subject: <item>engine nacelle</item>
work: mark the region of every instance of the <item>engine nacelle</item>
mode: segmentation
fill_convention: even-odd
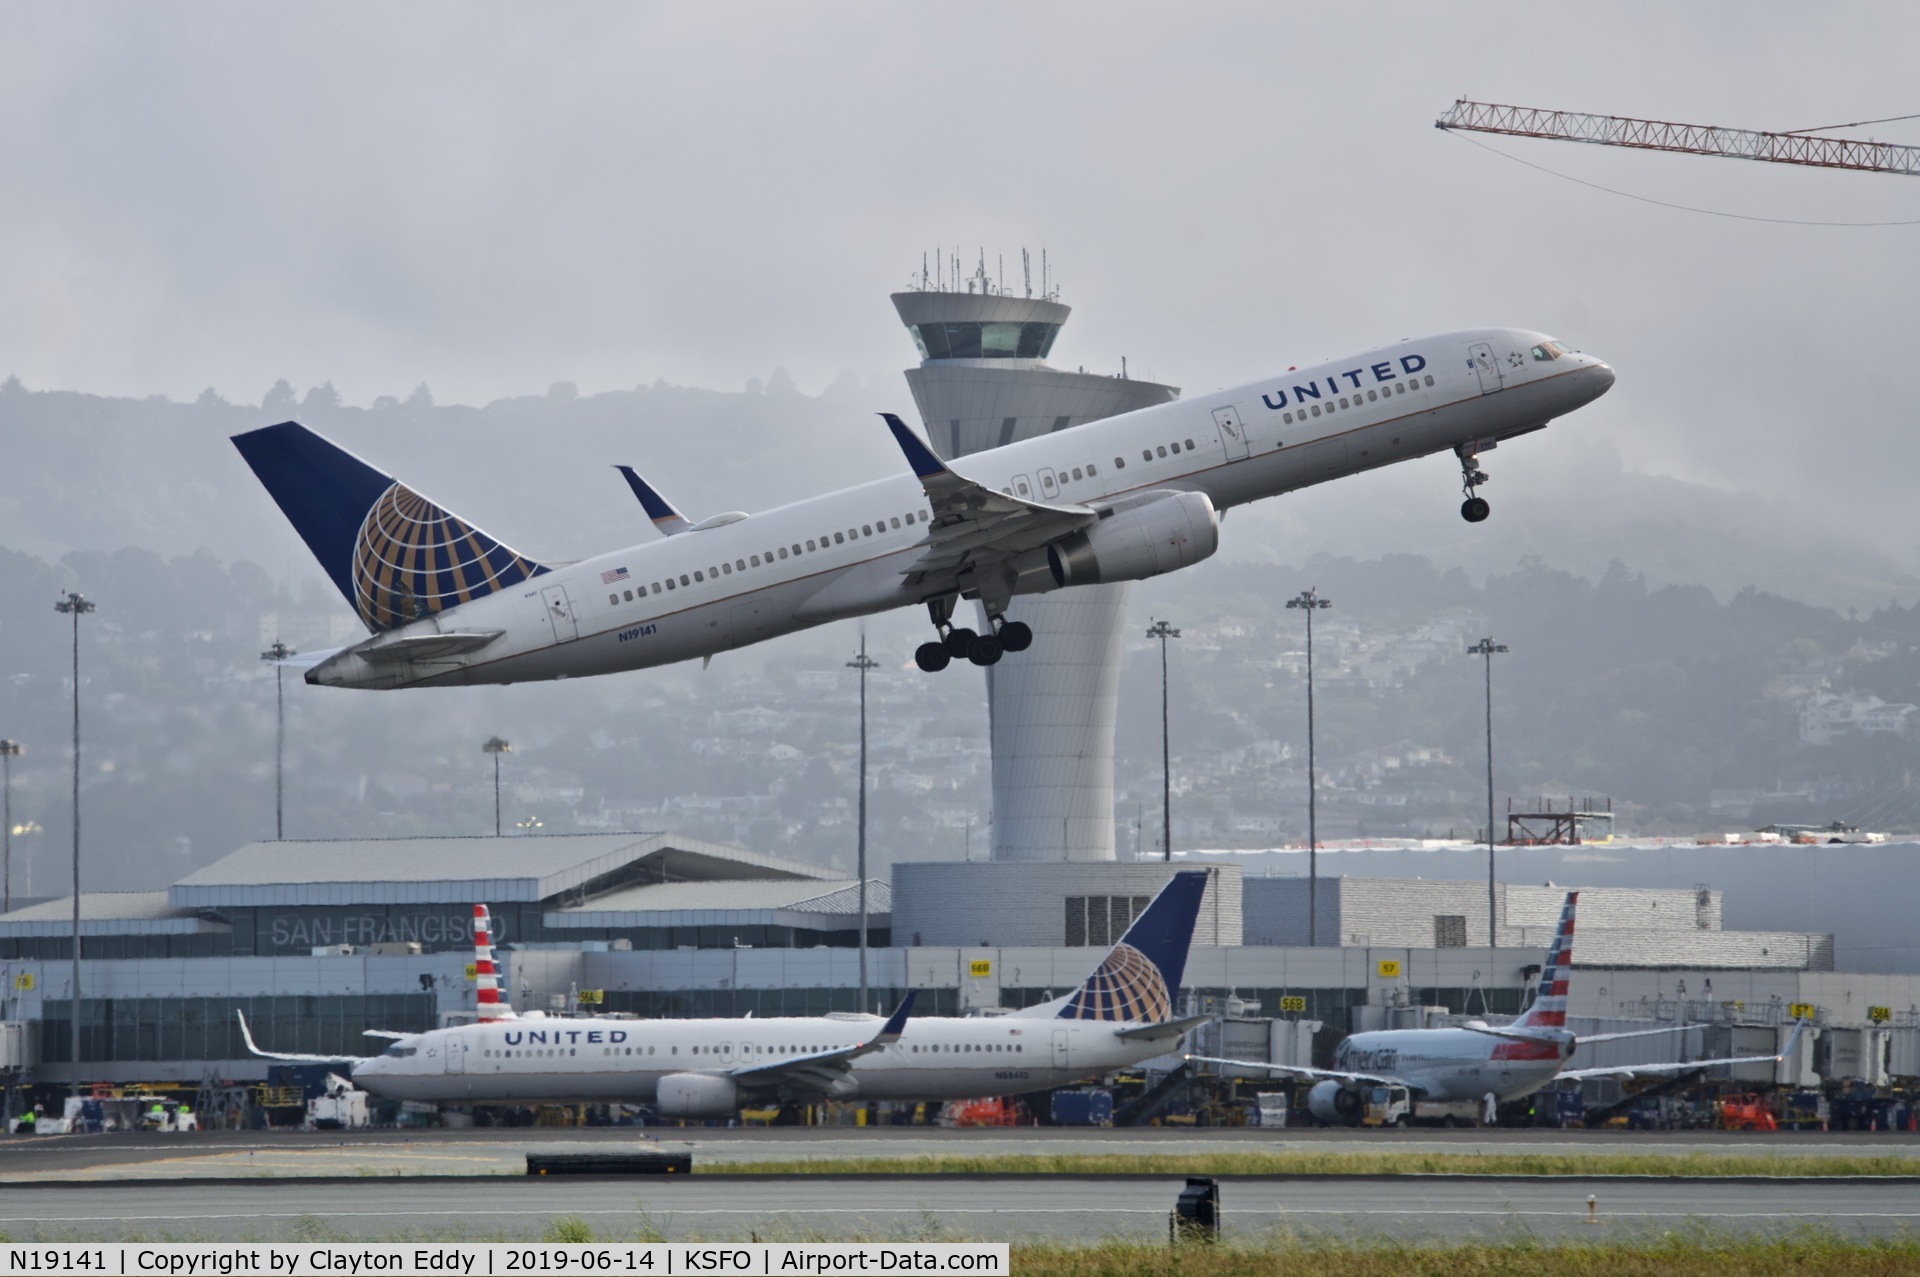
[[[678,1073],[665,1076],[658,1083],[656,1105],[661,1116],[671,1118],[704,1118],[733,1116],[739,1109],[738,1091],[734,1080],[728,1077],[690,1073]]]
[[[1048,566],[1057,587],[1144,579],[1195,564],[1211,556],[1218,548],[1218,516],[1205,493],[1161,491],[1117,507],[1109,517],[1046,548]]]
[[[1307,1107],[1312,1116],[1324,1123],[1350,1125],[1359,1122],[1363,1109],[1363,1101],[1359,1092],[1333,1080],[1325,1080],[1314,1085],[1309,1091]]]

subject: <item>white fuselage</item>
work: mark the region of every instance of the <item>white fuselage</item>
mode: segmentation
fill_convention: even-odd
[[[516,682],[618,672],[706,656],[823,623],[924,602],[934,595],[905,576],[927,534],[928,503],[918,477],[902,474],[567,565],[395,630],[395,634],[500,633],[478,650],[429,660],[369,662],[347,650],[308,673],[311,683],[371,688]],[[1613,382],[1613,371],[1596,358],[1570,353],[1545,361],[1529,353],[1550,338],[1523,330],[1485,329],[1412,341],[1275,375],[1256,383],[1149,408],[971,455],[961,464],[966,478],[1027,500],[1059,505],[1099,503],[1150,490],[1201,491],[1219,510],[1396,462],[1525,433],[1600,396]],[[1053,588],[1041,572],[1021,580],[1022,592]]]
[[[355,1084],[387,1098],[443,1103],[652,1102],[661,1078],[673,1074],[733,1075],[737,1070],[854,1046],[878,1033],[882,1019],[856,1016],[714,1020],[519,1019],[445,1028],[397,1040],[383,1055],[356,1063],[352,1071]],[[1128,1024],[1012,1015],[987,1018],[911,1018],[900,1041],[855,1060],[846,1082],[822,1098],[916,1101],[940,1101],[1008,1095],[1053,1088],[1163,1054],[1177,1045],[1177,1037],[1130,1041],[1117,1035]]]
[[[1501,1102],[1527,1095],[1547,1084],[1566,1064],[1571,1052],[1567,1043],[1556,1041],[1521,1042],[1459,1028],[1367,1031],[1346,1037],[1335,1050],[1334,1069],[1391,1076],[1424,1093],[1424,1098],[1438,1100],[1479,1100],[1491,1091]]]

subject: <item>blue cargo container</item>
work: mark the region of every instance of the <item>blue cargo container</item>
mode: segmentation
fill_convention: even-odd
[[[1051,1121],[1058,1125],[1111,1126],[1113,1117],[1113,1100],[1111,1092],[1103,1088],[1054,1091],[1051,1098]]]

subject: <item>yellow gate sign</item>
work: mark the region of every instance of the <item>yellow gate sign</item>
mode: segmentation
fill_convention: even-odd
[[[598,1005],[604,1003],[604,991],[600,989],[579,989],[577,993],[577,1003],[584,1005]]]
[[[466,963],[465,970],[466,979],[471,980],[477,979],[477,963]]]
[[[1398,978],[1401,974],[1402,965],[1400,961],[1391,959],[1382,959],[1377,962],[1376,968],[1378,976],[1383,979],[1391,979]]]
[[[13,986],[16,990],[24,992],[34,989],[34,973],[22,971],[14,977]]]
[[[1304,1013],[1306,1009],[1306,1000],[1304,996],[1294,995],[1280,997],[1279,1008],[1282,1013]]]
[[[1883,1006],[1869,1006],[1867,1014],[1870,1021],[1877,1024],[1889,1022],[1891,1018],[1891,1011],[1889,1007]]]
[[[969,960],[969,974],[971,978],[989,978],[992,973],[992,960],[980,959]]]
[[[1795,1020],[1812,1020],[1815,1016],[1816,1007],[1812,1004],[1799,1002],[1788,1005],[1788,1016]]]

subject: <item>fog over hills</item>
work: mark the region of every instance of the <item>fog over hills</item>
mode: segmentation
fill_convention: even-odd
[[[1186,633],[1174,651],[1175,838],[1180,846],[1266,846],[1305,834],[1300,625],[1283,600],[1309,584],[1333,598],[1318,648],[1322,836],[1468,834],[1484,821],[1482,683],[1462,645],[1490,631],[1514,647],[1496,668],[1499,793],[1611,795],[1627,829],[1670,835],[1839,816],[1894,830],[1920,828],[1913,778],[1920,756],[1920,621],[1914,565],[1857,532],[1847,510],[1825,511],[1633,472],[1577,417],[1490,453],[1494,520],[1462,523],[1452,457],[1430,458],[1233,511],[1214,560],[1135,588],[1130,625],[1170,616]],[[335,438],[531,555],[565,559],[656,536],[611,465],[632,462],[692,515],[758,508],[897,471],[902,462],[874,413],[911,403],[897,379],[848,375],[810,395],[777,372],[736,392],[654,385],[582,397],[567,386],[479,406],[434,405],[426,391],[360,408],[282,386],[261,405],[114,398],[0,385],[0,732],[29,744],[16,773],[15,815],[40,827],[20,841],[15,889],[44,894],[67,839],[68,629],[48,604],[72,587],[100,603],[81,628],[89,884],[154,888],[272,829],[273,676],[257,655],[275,637],[309,650],[357,638],[357,623],[227,441],[230,434],[291,416]],[[514,741],[503,798],[508,823],[550,830],[668,828],[849,869],[855,734],[848,658],[863,627],[848,621],[693,665],[559,684],[387,694],[343,692],[288,680],[287,833],[304,837],[489,831],[493,796],[479,742],[497,732]],[[989,844],[985,695],[976,671],[921,676],[907,659],[926,622],[905,610],[864,625],[882,668],[874,677],[874,863],[960,857]],[[1135,635],[1123,671],[1116,821],[1121,849],[1151,848],[1159,790],[1157,650]]]
[[[429,392],[367,408],[340,405],[327,387],[269,395],[263,405],[229,403],[209,392],[194,403],[35,392],[10,379],[0,391],[0,425],[11,478],[0,498],[0,544],[54,559],[70,551],[141,546],[169,556],[207,550],[223,562],[251,558],[280,580],[317,585],[322,576],[227,440],[229,435],[278,420],[299,419],[536,558],[573,559],[652,535],[612,465],[632,464],[691,514],[758,509],[899,471],[902,461],[875,414],[912,408],[899,378],[846,374],[818,394],[803,394],[778,370],[731,393],[657,383],[582,397],[569,384],[477,407],[432,404]],[[1487,454],[1495,519],[1475,528],[1457,517],[1457,468],[1450,454],[1347,479],[1234,512],[1221,547],[1226,559],[1301,565],[1318,553],[1364,558],[1415,551],[1480,580],[1531,557],[1596,579],[1618,560],[1653,584],[1704,584],[1723,597],[1750,587],[1827,607],[1868,609],[1920,597],[1920,542],[1903,552],[1839,509],[1635,472],[1578,416]]]

